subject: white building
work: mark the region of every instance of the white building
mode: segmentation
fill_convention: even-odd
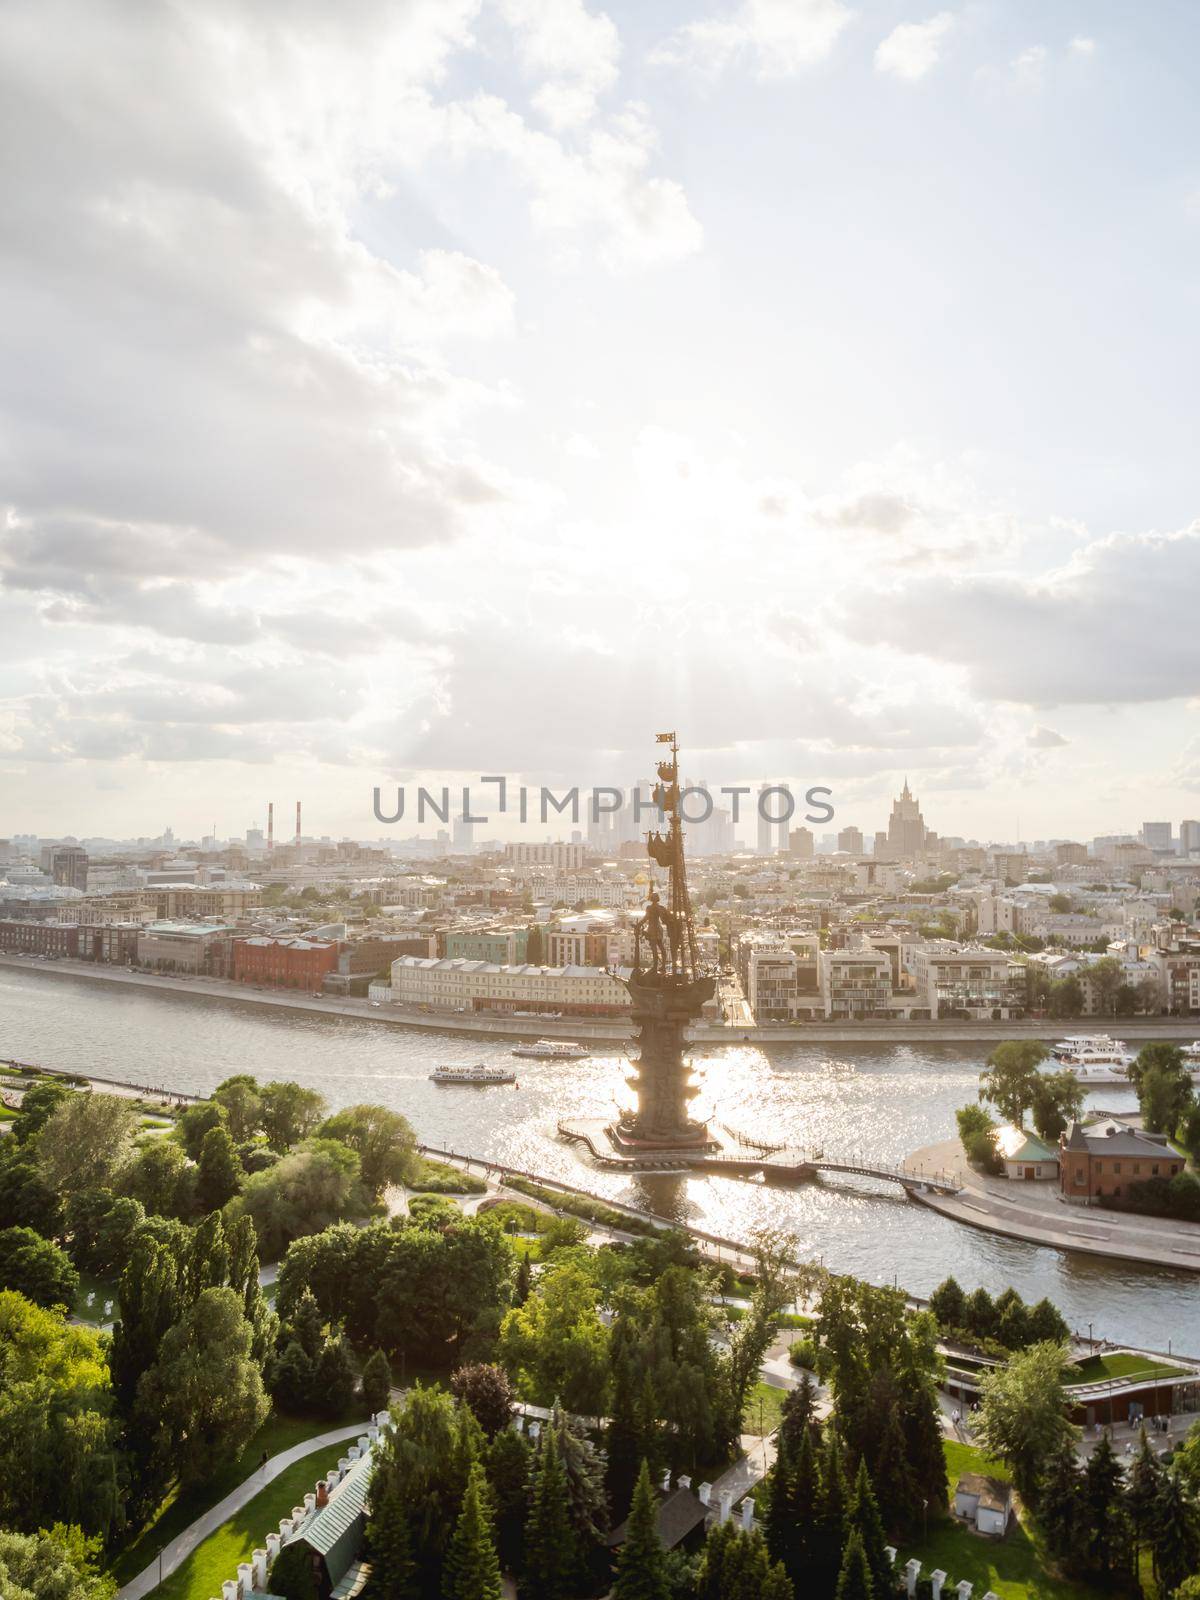
[[[551,1012],[577,1016],[610,1016],[629,1013],[630,1001],[626,988],[603,969],[591,967],[502,966],[482,961],[424,958],[405,956],[394,961],[390,972],[393,1003],[442,1011]]]
[[[936,940],[911,947],[910,960],[916,991],[916,1002],[933,1019],[965,1015],[973,1019],[1005,1019],[1025,1013],[1027,990],[1024,968],[1001,952],[982,947],[959,946],[949,941]]]

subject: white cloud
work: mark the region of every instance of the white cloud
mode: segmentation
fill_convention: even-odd
[[[976,696],[1033,705],[1143,703],[1200,695],[1200,649],[1192,619],[1194,594],[1200,590],[1200,523],[1172,534],[1115,535],[1083,546],[1064,565],[1033,579],[979,574],[955,579],[941,575],[850,599],[845,608],[846,627],[915,655],[965,668]]]
[[[874,62],[876,70],[910,82],[922,79],[935,67],[941,57],[944,41],[954,27],[955,18],[952,12],[942,11],[924,22],[899,24],[876,48]]]
[[[607,15],[589,12],[580,0],[497,0],[499,12],[514,30],[518,57],[526,73],[541,80],[533,102],[553,128],[566,128],[586,121],[594,114],[598,98],[611,89],[617,80],[620,45],[618,30]]]
[[[1096,51],[1096,42],[1093,38],[1082,36],[1076,36],[1071,39],[1069,47],[1072,53],[1084,57],[1091,57]]]
[[[706,76],[716,77],[733,64],[746,64],[760,80],[790,78],[827,59],[854,12],[840,0],[743,0],[729,13],[686,24],[662,42],[651,55],[652,62],[664,65],[685,65]]]
[[[1042,45],[1036,45],[1023,50],[1011,63],[1011,72],[1014,82],[1020,87],[1026,89],[1036,89],[1041,87],[1044,81],[1048,54],[1046,47]]]
[[[1043,725],[1036,725],[1029,733],[1026,738],[1026,744],[1031,748],[1041,750],[1063,747],[1069,743],[1067,739],[1056,731]]]

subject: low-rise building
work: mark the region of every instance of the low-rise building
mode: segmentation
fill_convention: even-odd
[[[137,942],[137,960],[139,965],[163,971],[196,975],[225,976],[229,966],[229,956],[234,930],[219,924],[164,921],[150,923],[139,934]]]
[[[1005,1176],[1011,1180],[1026,1181],[1053,1180],[1059,1176],[1059,1158],[1057,1150],[1029,1131],[1017,1126],[1008,1125],[998,1128],[993,1136],[993,1142],[1004,1165]]]
[[[1002,1020],[1025,1014],[1027,987],[1024,968],[1001,952],[982,947],[959,946],[951,942],[936,940],[912,947],[911,961],[917,1001],[932,1019],[957,1017],[975,1020]]]
[[[310,993],[320,993],[326,974],[336,971],[338,960],[338,945],[336,941],[315,939],[303,936],[276,938],[265,936],[238,938],[233,945],[232,977],[238,982],[264,986],[304,990]]]
[[[1130,1185],[1153,1178],[1172,1178],[1184,1169],[1184,1160],[1169,1144],[1165,1134],[1154,1134],[1135,1129],[1118,1119],[1105,1118],[1093,1123],[1072,1122],[1059,1141],[1060,1183],[1062,1198],[1069,1203],[1094,1204],[1107,1196],[1118,1198],[1127,1193]]]
[[[444,954],[447,958],[483,961],[503,965],[514,965],[524,963],[529,933],[528,926],[514,927],[470,929],[447,932],[444,937]]]
[[[628,1014],[630,1007],[629,991],[609,973],[594,967],[550,967],[525,964],[512,966],[458,959],[424,959],[405,956],[392,963],[391,989],[394,1003],[445,1011],[498,1011],[609,1017]]]

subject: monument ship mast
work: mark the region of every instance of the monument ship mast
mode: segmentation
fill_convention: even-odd
[[[647,834],[647,856],[667,873],[667,902],[665,906],[652,886],[644,913],[634,930],[634,965],[626,982],[640,1046],[636,1072],[630,1081],[636,1093],[637,1108],[608,1129],[612,1142],[623,1151],[659,1150],[702,1151],[713,1146],[705,1126],[689,1116],[689,1104],[697,1090],[684,1056],[687,1029],[714,993],[715,979],[701,969],[686,873],[678,768],[679,747],[674,732],[657,735],[657,742],[670,747],[670,757],[657,763],[658,782],[652,795],[666,827]]]

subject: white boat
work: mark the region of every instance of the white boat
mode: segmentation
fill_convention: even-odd
[[[531,1044],[527,1043],[519,1044],[512,1049],[512,1055],[524,1058],[554,1060],[575,1060],[587,1057],[590,1053],[586,1046],[578,1042],[563,1040],[541,1039]]]
[[[1107,1064],[1126,1067],[1133,1058],[1133,1054],[1123,1041],[1116,1040],[1105,1034],[1083,1034],[1069,1036],[1052,1046],[1051,1053],[1056,1060],[1069,1064],[1076,1063],[1091,1065]]]
[[[430,1075],[430,1080],[436,1083],[475,1086],[485,1086],[516,1083],[516,1076],[506,1069],[477,1063],[472,1065],[450,1065],[435,1069]]]
[[[1200,1062],[1200,1040],[1196,1040],[1190,1044],[1182,1047],[1181,1052],[1182,1056],[1187,1060]]]

